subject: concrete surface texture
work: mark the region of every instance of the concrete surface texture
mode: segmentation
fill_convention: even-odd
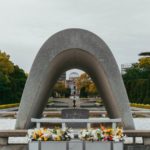
[[[0,146],[0,150],[28,150],[28,146],[26,145],[9,145],[5,146]]]
[[[85,109],[63,109],[61,112],[62,116],[62,119],[88,119],[89,117],[89,110]],[[81,129],[82,128],[86,128],[87,127],[87,123],[66,123],[66,126],[69,128],[77,128]]]
[[[150,150],[150,146],[148,145],[142,145],[136,144],[138,145],[124,145],[124,150]],[[27,145],[10,145],[8,146],[0,146],[0,150],[29,150]]]
[[[113,55],[108,47],[103,40],[96,35],[86,30],[80,29],[68,29],[59,32],[50,37],[44,44],[39,51],[35,59],[33,64],[28,78],[26,83],[22,97],[16,124],[16,129],[23,129],[30,128],[31,124],[31,118],[39,118],[41,115],[49,97],[49,93],[55,83],[61,74],[69,69],[76,68],[83,70],[89,74],[95,83],[99,91],[109,115],[110,118],[122,118],[123,124],[126,129],[134,129],[134,125],[132,117],[129,106],[129,102],[123,82],[122,78],[119,71],[116,61]]]

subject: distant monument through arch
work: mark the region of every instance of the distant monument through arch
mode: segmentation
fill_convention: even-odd
[[[113,55],[108,47],[103,40],[93,33],[86,30],[80,29],[66,29],[55,34],[48,39],[43,45],[39,51],[35,59],[25,86],[20,105],[16,125],[16,129],[28,129],[31,125],[31,118],[39,118],[41,115],[48,100],[49,93],[59,77],[59,75],[65,71],[73,68],[77,68],[83,70],[89,74],[95,83],[99,92],[101,96],[104,101],[105,106],[110,118],[121,118],[125,129],[134,129],[134,125],[132,116],[129,105],[129,101],[126,92],[123,81],[121,76],[115,59]]]

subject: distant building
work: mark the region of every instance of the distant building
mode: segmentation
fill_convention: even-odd
[[[71,72],[69,75],[69,80],[74,80],[78,78],[79,77],[79,73],[75,72]]]
[[[74,95],[78,95],[79,93],[77,90],[76,85],[76,81],[79,77],[79,74],[76,72],[71,72],[69,75],[69,80],[66,80],[66,86],[71,89],[71,95],[73,96]]]
[[[132,65],[131,63],[126,63],[128,64],[121,64],[121,74],[125,74],[126,73],[126,69],[130,68]]]
[[[133,64],[137,64],[135,63],[128,63],[126,64],[121,64],[121,74],[125,74],[127,69],[130,68]],[[150,52],[142,52],[138,55],[141,57],[150,57]]]

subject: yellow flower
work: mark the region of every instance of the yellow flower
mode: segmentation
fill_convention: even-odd
[[[41,137],[43,134],[41,130],[38,130],[38,135]]]
[[[48,137],[44,137],[44,141],[48,141]]]
[[[33,133],[33,139],[36,140],[37,138],[37,137],[36,133]]]

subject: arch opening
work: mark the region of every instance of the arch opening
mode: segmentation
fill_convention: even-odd
[[[49,80],[50,85],[48,86],[52,86],[50,88],[51,90],[53,86],[56,82],[59,77],[60,74],[70,69],[75,68],[80,69],[88,73],[91,77],[94,82],[95,83],[100,95],[101,95],[102,99],[104,99],[104,103],[109,115],[112,118],[116,118],[121,116],[119,114],[116,109],[116,111],[114,111],[114,109],[116,106],[115,98],[111,92],[111,90],[109,86],[109,82],[106,77],[103,69],[102,66],[97,65],[98,62],[96,58],[95,57],[84,50],[76,49],[69,49],[71,50],[66,50],[57,55],[52,63],[54,65],[53,67],[57,70],[59,70],[59,73],[53,72],[55,73],[51,76],[53,77],[50,82]],[[60,62],[62,62],[61,65],[60,64],[59,66]],[[97,66],[98,67],[93,67],[93,66]],[[52,84],[50,83],[53,82]],[[111,102],[110,101],[111,98]],[[109,104],[111,103],[111,105]],[[113,104],[113,108],[112,106]],[[74,55],[71,55],[72,54]],[[51,72],[50,73],[51,75]],[[48,82],[48,79],[47,80]]]

